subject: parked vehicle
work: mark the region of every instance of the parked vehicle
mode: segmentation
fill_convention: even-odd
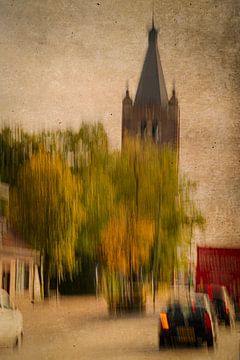
[[[240,248],[221,248],[201,247],[197,247],[197,255],[196,278],[196,290],[201,292],[210,284],[215,284],[226,287],[228,293],[234,304],[235,310],[240,319]]]
[[[21,347],[23,334],[23,318],[21,312],[14,306],[10,300],[8,293],[4,290],[0,288],[0,346],[16,346]]]
[[[159,339],[159,349],[166,346],[175,346],[181,343],[200,345],[204,342],[206,342],[208,347],[212,348],[214,345],[216,337],[212,318],[210,312],[203,306],[196,306],[192,301],[191,305],[190,302],[186,303],[174,302],[173,304],[169,304],[166,311],[160,312],[159,327],[159,331],[158,335]]]
[[[214,307],[212,303],[209,298],[208,294],[202,293],[195,293],[194,296],[193,300],[195,305],[193,306],[204,308],[208,313],[211,319],[212,325],[213,323],[214,333],[214,337],[215,341],[217,341],[218,331],[218,320],[216,312]]]
[[[208,293],[211,301],[215,308],[216,313],[219,320],[220,321],[224,322],[226,326],[234,326],[235,320],[235,313],[234,306],[228,294],[227,290],[224,286],[214,285],[210,284],[207,288]]]

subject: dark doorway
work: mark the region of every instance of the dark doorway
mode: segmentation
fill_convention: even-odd
[[[2,279],[2,285],[3,289],[7,291],[9,294],[10,288],[10,273],[3,272]]]

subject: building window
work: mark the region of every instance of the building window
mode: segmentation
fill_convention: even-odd
[[[158,129],[158,125],[156,124],[152,126],[152,135],[153,141],[157,143],[159,140]]]
[[[141,137],[144,138],[146,137],[147,129],[146,121],[143,121],[141,124]]]

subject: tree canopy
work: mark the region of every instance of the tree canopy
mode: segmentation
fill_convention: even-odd
[[[144,282],[153,276],[155,287],[159,280],[170,281],[178,262],[177,248],[191,239],[193,226],[202,226],[205,222],[192,197],[193,184],[179,174],[177,154],[170,146],[160,147],[150,141],[125,136],[123,150],[109,151],[107,134],[101,124],[88,125],[83,123],[78,132],[70,130],[29,134],[19,130],[12,132],[7,128],[0,133],[0,174],[2,179],[10,184],[10,210],[9,214],[12,225],[27,242],[40,251],[43,256],[47,278],[52,272],[62,278],[65,271],[71,274],[77,262],[89,258],[101,267],[103,278],[110,300],[116,305],[121,297],[124,306],[134,303],[134,285],[139,291],[138,301],[142,302],[141,294]],[[114,299],[114,293],[119,297]]]
[[[39,250],[44,257],[45,265],[48,260],[50,264],[49,270],[55,272],[60,278],[63,277],[64,269],[70,272],[74,269],[75,261],[75,252],[79,229],[84,217],[84,212],[81,203],[81,195],[82,189],[80,179],[71,173],[70,169],[61,159],[59,155],[47,153],[45,149],[42,149],[23,165],[19,172],[16,186],[11,190],[10,209],[10,219],[13,226],[23,238],[35,248]]]

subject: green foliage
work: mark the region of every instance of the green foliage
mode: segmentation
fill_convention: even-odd
[[[24,150],[22,145],[17,139],[19,132],[17,129],[14,133],[10,128],[4,128],[0,134],[0,177],[1,181],[6,183],[13,184],[16,182],[17,173],[20,165],[24,162]]]
[[[7,201],[3,200],[0,199],[0,216],[8,217],[8,205]]]
[[[172,149],[167,147],[161,149],[153,143],[149,141],[141,141],[136,139],[126,138],[123,150],[116,158],[116,170],[113,177],[113,181],[116,187],[117,197],[118,202],[124,207],[124,213],[127,214],[128,219],[133,219],[133,222],[144,219],[154,226],[152,250],[147,262],[138,265],[143,266],[148,265],[148,270],[152,270],[156,273],[167,274],[171,273],[176,257],[176,247],[181,241],[181,229],[184,219],[184,210],[182,202],[182,196],[179,190],[179,183],[176,159],[176,155]]]
[[[109,153],[107,136],[101,124],[97,124],[93,126],[83,124],[79,131],[74,144],[75,148],[81,148],[81,151],[78,150],[75,163],[74,171],[82,180],[84,190],[82,197],[83,204],[86,211],[86,215],[84,224],[81,229],[79,246],[81,247],[85,255],[89,256],[97,262],[100,261],[99,255],[101,238],[101,232],[112,211],[113,205],[113,187],[111,179],[109,175],[109,170],[111,167],[111,157]]]
[[[114,154],[113,166],[111,170],[114,195],[112,196],[114,203],[112,214],[102,233],[102,262],[107,276],[105,281],[107,293],[111,288],[111,295],[109,299],[119,306],[126,303],[130,306],[135,306],[134,302],[136,298],[134,291],[134,284],[148,278],[151,273],[154,278],[154,282],[159,280],[170,282],[172,278],[173,272],[177,265],[177,247],[183,245],[186,240],[183,234],[190,234],[189,230],[194,225],[200,226],[204,225],[204,220],[191,198],[191,190],[193,185],[180,176],[178,172],[177,155],[172,148],[166,146],[161,148],[150,141],[140,141],[139,139],[125,138],[123,150]],[[142,304],[142,285],[138,289],[141,295],[138,299]],[[129,300],[121,302],[125,297]],[[144,235],[140,235],[139,228]],[[113,293],[116,298],[112,299]],[[112,273],[112,282],[110,281]]]
[[[10,183],[10,214],[11,222],[28,243],[41,251],[50,262],[52,271],[62,277],[65,270],[72,274],[75,262],[80,263],[83,256],[101,266],[106,290],[120,298],[113,303],[133,304],[135,300],[143,304],[143,282],[153,274],[154,280],[171,281],[172,273],[177,264],[177,247],[190,242],[193,226],[204,227],[204,219],[192,199],[195,185],[180,176],[178,172],[177,155],[170,147],[159,147],[151,141],[143,141],[126,137],[122,151],[117,151],[110,153],[107,136],[101,124],[83,124],[77,133],[71,130],[52,132],[45,132],[30,135],[18,129],[13,132],[7,127],[0,132],[0,174],[2,181]],[[133,292],[138,289],[138,296]]]
[[[14,227],[25,240],[35,248],[40,250],[41,253],[49,258],[52,270],[62,278],[64,270],[71,272],[75,264],[75,250],[78,232],[84,215],[80,199],[82,189],[80,181],[71,172],[67,165],[63,163],[60,157],[56,154],[49,154],[43,149],[26,162],[19,172],[16,186],[10,191],[10,219],[11,223]]]

